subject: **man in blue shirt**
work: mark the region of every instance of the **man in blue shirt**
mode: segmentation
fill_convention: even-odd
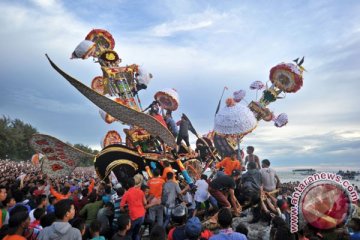
[[[218,213],[218,222],[221,228],[218,234],[215,235],[209,238],[211,239],[208,240],[225,240],[229,239],[236,240],[247,240],[247,237],[243,234],[236,232],[233,231],[231,227],[232,219],[232,214],[229,208],[222,208]]]
[[[171,111],[167,111],[165,116],[165,120],[168,127],[168,128],[175,138],[176,136],[177,138],[178,130],[178,129],[174,120],[172,117]]]

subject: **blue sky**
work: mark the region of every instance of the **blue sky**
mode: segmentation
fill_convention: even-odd
[[[43,54],[47,53],[66,72],[88,85],[94,76],[101,75],[100,67],[91,60],[69,60],[70,55],[79,42],[83,40],[92,28],[103,28],[112,33],[116,42],[115,49],[126,64],[138,63],[155,75],[147,90],[140,93],[143,105],[150,103],[156,91],[171,87],[178,91],[180,98],[180,109],[173,115],[178,119],[183,111],[189,116],[198,132],[205,133],[213,128],[214,112],[223,87],[227,86],[226,98],[231,96],[233,91],[243,89],[247,91],[246,101],[255,100],[255,92],[249,91],[249,85],[256,80],[267,82],[270,68],[281,62],[289,62],[298,57],[305,56],[304,86],[300,91],[270,105],[271,109],[277,114],[284,112],[289,116],[289,124],[279,130],[270,123],[261,122],[255,131],[243,139],[242,146],[253,145],[261,159],[268,158],[277,169],[291,169],[297,167],[314,167],[318,169],[360,169],[360,106],[360,67],[360,2],[354,1],[160,1],[74,1],[34,0],[30,1],[1,1],[0,30],[2,59],[1,64],[0,113],[13,118],[19,118],[33,125],[41,132],[72,143],[81,143],[100,149],[100,141],[108,130],[116,129],[122,134],[120,124],[107,125],[100,118],[97,107],[80,94],[51,68]]]

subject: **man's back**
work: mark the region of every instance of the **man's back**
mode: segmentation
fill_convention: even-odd
[[[211,188],[219,190],[231,189],[235,189],[236,187],[236,186],[235,182],[233,178],[227,175],[222,175],[224,176],[220,176],[214,179],[209,185]]]
[[[177,196],[181,191],[178,184],[175,182],[171,180],[168,180],[163,186],[162,198],[162,202],[165,206],[170,207],[174,207],[175,205],[175,201]]]
[[[80,231],[78,229],[74,228],[67,222],[54,222],[51,226],[44,228],[40,233],[38,237],[39,240],[81,240],[82,238]]]
[[[153,178],[148,181],[149,191],[150,194],[157,198],[161,198],[163,185],[166,182],[160,177],[155,177],[157,178]]]
[[[145,198],[144,192],[139,188],[137,187],[132,187],[123,195],[122,200],[120,204],[122,207],[126,204],[128,205],[130,218],[134,220],[145,215],[145,208],[143,199]]]
[[[244,188],[251,188],[255,190],[260,190],[262,183],[261,175],[258,169],[252,169],[243,174],[241,180]]]
[[[275,177],[276,173],[274,169],[270,168],[262,168],[260,171],[262,179],[263,186],[264,190],[270,192],[276,189],[276,179]]]

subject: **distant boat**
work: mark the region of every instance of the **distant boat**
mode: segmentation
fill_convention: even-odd
[[[343,176],[342,177],[342,179],[351,180],[355,180],[355,176],[359,174],[358,173],[354,171],[345,171],[339,170],[341,171],[338,171],[337,175]]]
[[[315,174],[316,172],[316,170],[314,169],[294,169],[296,170],[292,170],[293,174],[309,175]]]

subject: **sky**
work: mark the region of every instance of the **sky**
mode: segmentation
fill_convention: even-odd
[[[269,105],[274,114],[287,113],[290,122],[283,128],[277,128],[270,122],[260,122],[257,128],[242,140],[241,148],[252,145],[260,159],[268,158],[275,169],[284,170],[306,167],[318,169],[351,169],[360,170],[360,93],[360,2],[355,0],[343,1],[279,1],[210,1],[160,0],[156,1],[114,0],[103,1],[85,0],[69,1],[47,0],[12,1],[2,0],[0,4],[2,11],[0,18],[0,49],[3,55],[0,66],[0,113],[13,119],[18,118],[32,125],[41,133],[51,135],[66,142],[84,144],[100,150],[100,142],[108,130],[118,130],[124,136],[120,123],[108,125],[101,119],[97,107],[83,96],[51,68],[45,57],[45,52],[64,71],[89,86],[92,79],[101,74],[100,66],[91,60],[70,60],[70,54],[93,28],[105,29],[111,33],[116,41],[115,48],[125,64],[137,63],[155,76],[146,90],[139,93],[144,108],[148,105],[157,91],[167,88],[176,88],[180,98],[180,108],[173,114],[176,121],[183,112],[188,115],[197,131],[203,134],[213,129],[215,110],[224,86],[228,87],[222,104],[233,92],[241,89],[246,90],[246,103],[256,99],[256,92],[250,90],[249,85],[256,80],[268,83],[270,68],[282,62],[290,62],[296,58],[305,56],[304,84],[301,90]],[[196,141],[193,135],[190,141]]]

